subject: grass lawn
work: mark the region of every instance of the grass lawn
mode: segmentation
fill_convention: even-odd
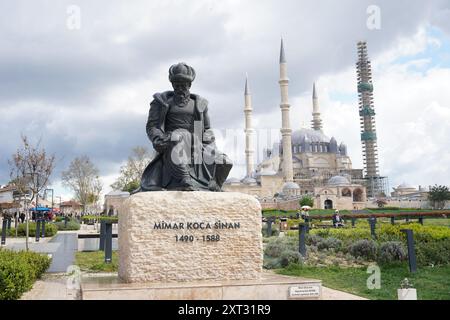
[[[90,252],[77,252],[75,258],[75,264],[80,267],[81,271],[94,272],[117,272],[118,268],[118,258],[117,251],[113,251],[112,256],[112,263],[104,263],[104,251],[92,251]]]
[[[366,282],[368,278],[371,274],[366,272],[368,268],[342,268],[337,266],[323,267],[318,267],[300,266],[292,265],[283,269],[277,270],[278,273],[293,276],[298,276],[322,280],[323,286],[361,296],[369,299],[380,300],[397,300],[397,290],[400,286],[400,282],[407,277],[417,290],[418,300],[450,300],[450,266],[432,267],[419,267],[417,274],[410,274],[407,263],[391,266],[381,266],[381,289],[368,290]]]

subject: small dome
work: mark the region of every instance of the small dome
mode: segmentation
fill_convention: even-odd
[[[245,184],[252,185],[250,184],[255,184],[257,183],[256,179],[249,177],[245,177],[247,178],[244,178],[241,182]]]
[[[234,177],[227,179],[225,182],[225,184],[239,184],[240,182],[240,180],[236,178],[232,178]]]
[[[293,182],[287,182],[283,185],[282,189],[283,191],[288,190],[296,190],[300,189],[299,185]]]
[[[415,189],[415,187],[407,184],[408,183],[404,183],[400,184],[397,188],[398,189]]]
[[[328,185],[338,186],[345,185],[349,185],[350,183],[348,179],[342,176],[334,176],[328,180]]]

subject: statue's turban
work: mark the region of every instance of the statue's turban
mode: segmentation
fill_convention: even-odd
[[[192,82],[195,78],[196,74],[193,68],[184,63],[177,63],[179,64],[172,65],[169,70],[169,79],[171,82],[178,81],[187,81]]]

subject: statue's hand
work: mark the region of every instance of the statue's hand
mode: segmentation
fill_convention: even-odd
[[[157,152],[162,153],[171,145],[171,134],[169,133],[164,133],[163,135],[154,140],[153,145],[153,146]]]

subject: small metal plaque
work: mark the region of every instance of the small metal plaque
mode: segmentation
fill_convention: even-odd
[[[292,299],[312,298],[316,298],[320,297],[320,285],[300,285],[298,286],[293,286],[289,287],[289,298]]]

